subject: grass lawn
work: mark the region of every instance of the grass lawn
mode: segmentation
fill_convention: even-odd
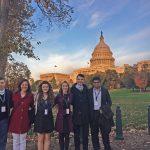
[[[143,93],[138,92],[134,92],[131,90],[123,89],[119,89],[121,90],[114,90],[110,91],[110,93],[112,100],[113,105],[112,106],[113,111],[116,115],[116,107],[119,105],[122,111],[122,118],[123,128],[126,129],[134,128],[139,129],[146,129],[147,127],[148,109],[148,105],[150,105],[150,92],[141,92]],[[114,118],[115,120],[115,117]]]

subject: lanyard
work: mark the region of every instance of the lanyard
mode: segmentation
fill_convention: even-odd
[[[49,109],[51,107],[49,102],[47,101],[49,100],[44,100],[44,105],[43,103],[44,109]]]
[[[96,102],[101,91],[99,89],[98,94],[95,90],[95,93],[94,91]]]
[[[65,97],[64,99],[67,109],[69,106],[69,97]]]
[[[3,104],[5,101],[5,94],[4,92],[3,97],[3,99],[1,94],[0,99],[2,102]]]

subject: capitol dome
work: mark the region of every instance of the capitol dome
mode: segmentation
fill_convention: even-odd
[[[90,66],[93,67],[102,67],[107,69],[108,68],[115,67],[115,60],[112,55],[113,55],[113,54],[108,45],[104,42],[104,38],[102,32],[101,33],[100,42],[98,44],[95,48],[93,53],[92,54],[92,58],[90,60]]]

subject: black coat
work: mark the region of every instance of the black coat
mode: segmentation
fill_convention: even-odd
[[[88,124],[89,122],[89,106],[88,93],[88,89],[86,85],[84,85],[83,91],[78,90],[75,86],[77,85],[75,83],[71,88],[71,92],[73,95],[72,103],[73,107],[73,123],[77,125]]]
[[[0,120],[2,120],[10,117],[10,108],[12,108],[12,92],[10,90],[6,89],[5,88],[5,93],[4,97],[5,95],[5,100],[4,104],[6,107],[6,113],[0,115]],[[1,102],[0,104],[1,106]],[[2,105],[3,105],[3,104],[2,103]]]
[[[112,101],[111,100],[109,93],[107,89],[103,87],[101,87],[101,108],[103,113],[102,117],[103,115],[102,121],[101,119],[102,123],[103,123],[108,126],[111,127],[114,125],[113,118],[113,114],[111,110]],[[94,113],[94,103],[93,92],[93,88],[91,88],[90,90],[89,88],[88,96],[89,94],[90,112],[90,123],[94,122],[96,120],[94,119],[99,119],[97,118],[95,118]]]
[[[7,106],[7,112],[9,117],[10,115],[10,108],[12,108],[12,104],[13,106],[12,101],[12,92],[10,90],[6,89],[5,90],[6,94]]]

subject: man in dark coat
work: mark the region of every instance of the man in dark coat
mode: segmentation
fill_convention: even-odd
[[[90,124],[92,140],[93,148],[95,150],[100,150],[99,135],[99,129],[101,130],[102,138],[105,150],[111,150],[109,138],[109,134],[111,130],[111,128],[113,124],[113,114],[111,110],[111,104],[112,104],[110,96],[108,90],[101,86],[101,81],[99,77],[94,77],[92,81],[93,83],[93,88],[90,89],[88,95],[89,93],[90,111]]]
[[[12,93],[7,89],[5,89],[5,82],[4,78],[0,77],[0,150],[5,150],[6,148],[7,137],[8,127],[9,120],[10,114],[10,109],[12,106]]]
[[[73,120],[74,132],[74,136],[75,150],[80,150],[80,142],[82,138],[83,150],[88,150],[88,143],[89,125],[89,106],[88,95],[88,91],[87,87],[84,83],[85,78],[83,74],[78,74],[76,79],[76,83],[72,86],[71,91],[71,92],[73,95],[72,103],[73,107]]]

